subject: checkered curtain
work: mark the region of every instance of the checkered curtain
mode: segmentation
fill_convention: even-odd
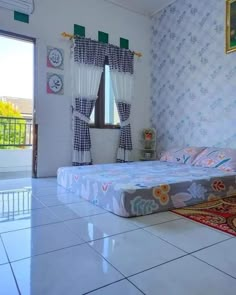
[[[85,38],[76,38],[74,42],[74,48],[72,72],[73,84],[73,94],[74,98],[73,105],[73,157],[72,161],[74,166],[84,165],[88,165],[92,164],[90,131],[89,128],[90,117],[92,113],[96,100],[104,64],[106,48],[103,44],[93,40]]]
[[[109,48],[109,63],[111,71],[111,75],[112,85],[120,119],[120,127],[121,125],[119,145],[117,153],[117,162],[131,162],[132,146],[131,127],[130,123],[130,119],[131,107],[133,95],[133,85],[134,77],[133,73],[134,61],[134,54],[129,50],[110,45]]]

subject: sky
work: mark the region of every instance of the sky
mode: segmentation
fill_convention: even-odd
[[[33,43],[10,38],[4,36],[0,36],[0,96],[7,96],[23,98],[32,99],[33,97],[33,75],[34,57],[33,55],[34,47]]]

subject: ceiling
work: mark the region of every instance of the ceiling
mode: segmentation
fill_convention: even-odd
[[[104,0],[107,2],[113,3],[113,4],[124,8],[137,13],[147,16],[152,16],[156,14],[159,11],[166,7],[170,4],[176,1],[177,0]]]

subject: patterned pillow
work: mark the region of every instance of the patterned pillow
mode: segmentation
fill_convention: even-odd
[[[162,152],[161,155],[160,161],[175,162],[177,163],[192,164],[192,163],[195,159],[205,148],[206,147],[187,147],[183,148],[175,148]]]
[[[218,148],[211,147],[207,148],[199,154],[196,158],[193,163],[193,165],[197,166],[208,167],[218,168],[225,171],[236,171],[236,149],[224,148]]]

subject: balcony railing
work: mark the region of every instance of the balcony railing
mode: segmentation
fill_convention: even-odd
[[[0,116],[0,149],[5,149],[13,147],[28,147],[32,146],[33,140],[33,124],[32,119],[25,118],[7,117]]]

